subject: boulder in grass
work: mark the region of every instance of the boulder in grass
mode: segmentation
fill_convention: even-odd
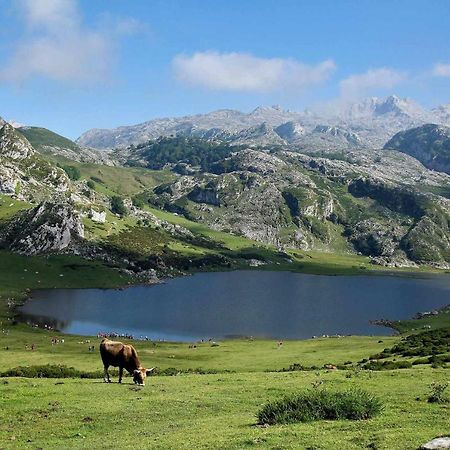
[[[439,450],[450,449],[450,437],[440,437],[432,440],[424,444],[420,447],[420,450]]]

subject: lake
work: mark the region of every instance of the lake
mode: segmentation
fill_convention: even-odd
[[[392,334],[391,330],[369,324],[370,320],[383,318],[392,319],[408,319],[416,313],[430,310],[450,303],[450,275],[430,275],[419,278],[392,276],[326,276],[284,272],[249,271],[199,273],[189,277],[172,279],[163,284],[148,286],[137,286],[122,290],[80,289],[37,290],[21,309],[22,319],[52,326],[64,332],[83,335],[95,335],[99,332],[126,334],[154,340],[191,341],[246,336],[286,339],[300,339],[324,335],[345,335]]]

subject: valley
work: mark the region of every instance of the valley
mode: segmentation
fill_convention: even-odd
[[[1,374],[0,442],[7,448],[49,447],[102,448],[102,430],[112,426],[112,410],[119,414],[127,432],[111,431],[110,439],[125,447],[133,435],[134,445],[152,448],[275,448],[282,439],[286,447],[404,449],[448,431],[447,404],[427,403],[431,383],[446,383],[449,353],[446,335],[449,324],[447,289],[430,280],[446,280],[450,269],[450,176],[446,168],[446,144],[441,142],[449,124],[445,106],[429,112],[395,96],[384,99],[369,99],[353,107],[338,120],[264,106],[248,114],[227,110],[191,117],[164,119],[111,131],[91,130],[74,142],[43,128],[2,126],[0,133],[0,270]],[[61,333],[63,320],[20,318],[17,310],[35,292],[43,297],[49,288],[55,302],[51,309],[72,308],[62,293],[78,294],[82,300],[110,287],[120,299],[130,295],[123,316],[142,289],[142,305],[150,301],[144,290],[178,285],[195,298],[211,278],[224,276],[221,292],[210,292],[216,301],[222,291],[234,297],[223,303],[210,301],[211,317],[247,316],[235,276],[256,280],[251,312],[266,326],[256,337],[231,338],[217,329],[188,334],[185,342],[173,331],[174,318],[158,338],[132,341],[146,365],[158,368],[143,390],[126,378],[123,386],[100,383],[99,339],[93,327],[80,335]],[[365,389],[377,395],[385,405],[382,415],[361,423],[341,421],[263,427],[256,425],[256,415],[263,403],[300,390],[298,389]],[[173,294],[160,305],[163,317],[175,318],[177,311],[163,309],[184,296]],[[189,312],[208,309],[187,301],[178,323],[183,329]],[[350,318],[353,326],[362,320],[361,328],[342,332],[331,327]],[[277,332],[262,337],[283,308],[285,315]],[[94,319],[88,309],[97,307],[94,301],[72,307]],[[367,324],[369,319],[379,319],[402,334]],[[298,325],[304,320],[305,335],[287,323],[295,317]],[[322,322],[320,338],[311,339],[312,327]],[[388,313],[402,302],[409,307],[400,314]],[[297,297],[312,299],[302,313]],[[272,306],[264,313],[263,300],[268,294]],[[126,322],[115,327],[127,337]],[[182,287],[201,279],[198,289]],[[167,285],[125,288],[132,286],[158,284],[169,279]],[[325,312],[310,315],[320,303]],[[342,299],[354,301],[345,311]],[[308,282],[294,284],[294,275]],[[136,413],[143,421],[137,431]],[[417,140],[420,152],[408,142]],[[106,389],[112,401],[104,403]],[[211,318],[199,322],[215,325]],[[432,122],[440,123],[438,135]]]

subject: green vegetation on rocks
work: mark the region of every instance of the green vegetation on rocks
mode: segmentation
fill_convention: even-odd
[[[111,211],[116,214],[120,216],[125,216],[128,212],[128,211],[124,204],[123,198],[122,198],[118,196],[113,196],[111,199]]]

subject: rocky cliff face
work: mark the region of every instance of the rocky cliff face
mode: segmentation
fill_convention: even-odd
[[[27,139],[9,124],[5,124],[0,130],[0,193],[11,195],[15,195],[19,198],[30,201],[37,200],[42,200],[56,194],[61,194],[65,192],[69,189],[69,180],[64,171],[51,164],[46,161],[36,152]]]
[[[23,212],[13,220],[1,231],[0,240],[1,245],[11,250],[28,255],[46,254],[60,252],[76,245],[84,236],[84,227],[79,216],[69,204],[45,202],[27,211]]]
[[[402,261],[434,263],[445,265],[450,263],[450,256],[447,250],[449,236],[450,202],[444,197],[434,194],[436,190],[450,186],[450,176],[429,171],[413,158],[396,152],[379,150],[370,152],[360,151],[336,155],[337,159],[313,157],[295,152],[283,151],[272,154],[251,149],[234,153],[213,165],[213,173],[195,171],[179,176],[175,182],[156,189],[149,196],[149,201],[157,206],[183,214],[210,227],[243,235],[251,239],[281,247],[357,252],[383,260],[387,264]],[[421,239],[428,245],[418,244]]]
[[[432,124],[426,125],[398,133],[384,145],[385,149],[394,149],[410,155],[422,162],[428,168],[450,174],[450,127]]]

